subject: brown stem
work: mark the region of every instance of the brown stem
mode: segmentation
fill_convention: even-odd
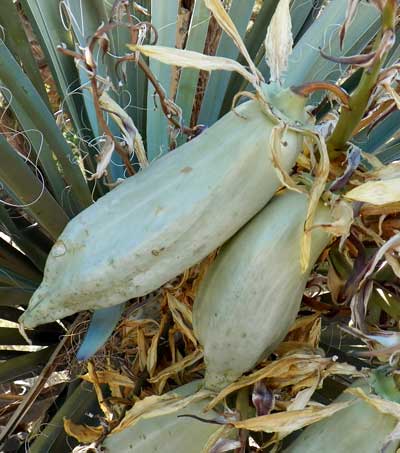
[[[97,90],[97,83],[95,74],[94,72],[92,77],[90,78],[95,109],[97,119],[103,131],[107,136],[111,138],[115,146],[115,149],[121,157],[127,169],[128,174],[131,176],[135,174],[135,172],[129,159],[129,157],[125,151],[119,143],[115,138],[104,119],[103,114],[100,107],[98,91]]]
[[[341,102],[346,108],[349,108],[349,100],[350,98],[347,92],[342,88],[334,84],[327,82],[319,81],[314,82],[310,82],[299,86],[290,87],[292,91],[304,97],[307,97],[317,91],[322,90],[328,91],[334,94]]]
[[[195,129],[190,128],[183,126],[172,116],[170,111],[166,102],[168,98],[167,97],[164,91],[154,76],[149,67],[141,57],[137,61],[138,65],[145,74],[147,78],[152,84],[160,100],[161,107],[165,115],[169,122],[186,134],[192,137],[196,133]]]

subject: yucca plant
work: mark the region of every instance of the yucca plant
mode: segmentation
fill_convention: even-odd
[[[384,366],[385,376],[396,370],[399,313],[398,278],[399,149],[397,3],[392,0],[361,2],[354,0],[237,0],[87,1],[3,0],[0,11],[3,38],[0,44],[1,117],[0,154],[1,205],[0,276],[2,423],[1,442],[5,451],[57,452],[90,449],[137,451],[268,451],[295,430],[350,409],[356,427],[357,411],[350,399],[332,402],[348,382],[337,375],[361,376],[360,367]],[[397,401],[382,380],[371,397],[359,391],[358,396],[392,417],[383,431],[382,447],[397,438],[392,419],[398,417]],[[285,321],[273,318],[276,339],[263,334],[268,304],[258,317],[255,309],[279,280],[281,299],[293,308]],[[369,362],[350,353],[352,343],[359,347],[367,342]],[[203,346],[206,368],[212,352],[222,358],[204,373]],[[261,273],[262,285],[245,273],[248,268]],[[273,194],[283,186],[299,194]],[[307,282],[302,309],[291,327]],[[219,322],[206,322],[215,312],[225,323]],[[274,228],[279,229],[273,248],[269,245]],[[287,233],[285,255],[278,253]],[[240,363],[233,373],[229,368],[235,361]],[[326,406],[310,402],[312,395]],[[256,257],[257,250],[265,250],[265,256]],[[245,303],[253,316],[246,317]],[[396,372],[389,385],[396,386]]]

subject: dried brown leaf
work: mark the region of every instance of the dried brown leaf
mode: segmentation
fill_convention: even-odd
[[[150,396],[136,402],[134,406],[128,411],[123,419],[117,427],[111,432],[116,433],[133,426],[141,419],[148,419],[176,412],[185,407],[193,402],[202,400],[208,398],[212,395],[212,392],[203,389],[190,396],[182,398],[182,397],[172,392],[159,396],[155,395]]]
[[[349,203],[344,200],[340,199],[336,202],[335,202],[331,211],[332,222],[328,224],[314,224],[311,229],[320,228],[327,232],[331,233],[332,235],[341,237],[341,243],[346,240],[350,233],[350,229],[353,223],[354,219],[354,214],[353,209],[350,203]]]
[[[400,177],[391,179],[387,179],[380,181],[368,181],[351,190],[345,194],[345,197],[351,200],[364,202],[376,205],[383,205],[400,201]]]
[[[217,430],[211,434],[203,448],[201,453],[219,453],[227,450],[220,450],[221,443],[224,448],[225,445],[226,437],[230,436],[237,429],[233,429],[228,425],[224,425]],[[239,445],[235,444],[235,446],[231,449],[240,447],[240,442]],[[231,442],[237,442],[232,440],[231,440]]]
[[[232,20],[224,8],[220,0],[204,0],[206,6],[212,13],[220,26],[231,38],[246,60],[248,65],[256,80],[258,79],[262,80],[262,77],[253,62],[240,35],[235,26]]]
[[[143,328],[138,328],[137,331],[137,338],[138,354],[140,371],[144,371],[146,369],[147,361],[147,346]]]
[[[243,421],[233,422],[232,423],[237,429],[245,429],[251,431],[272,433],[291,432],[295,431],[316,422],[328,417],[343,409],[352,405],[355,401],[349,401],[341,403],[333,403],[325,407],[319,407],[313,406],[302,410],[298,410],[276,413],[264,416],[252,418]]]
[[[400,421],[400,404],[389,400],[385,400],[375,395],[367,395],[362,388],[357,387],[355,388],[347,388],[346,392],[350,393],[363,400],[372,406],[380,412],[384,414],[390,415],[394,417]]]
[[[400,244],[400,233],[397,233],[382,245],[376,254],[370,266],[370,269],[365,274],[362,281],[360,283],[360,287],[364,284],[368,278],[374,271],[377,265],[382,258],[385,255],[392,250],[397,248]],[[396,274],[397,271],[397,266],[391,267]],[[400,274],[396,276],[400,279]],[[389,264],[391,264],[390,262],[389,260]]]
[[[317,313],[312,315],[299,317],[291,327],[287,335],[286,340],[295,341],[309,345],[313,347],[318,347],[321,330],[321,317],[319,313]]]
[[[265,40],[265,55],[267,63],[270,69],[270,81],[279,83],[281,81],[283,74],[286,70],[288,65],[288,58],[292,51],[293,43],[292,28],[290,12],[290,0],[280,0],[269,25],[268,28]]]
[[[160,46],[150,45],[135,46],[129,45],[127,46],[133,51],[137,51],[151,58],[153,58],[166,64],[179,66],[185,68],[194,68],[210,72],[213,70],[224,70],[237,72],[253,85],[256,85],[256,77],[245,69],[242,65],[235,61],[227,58],[212,56],[207,56],[197,52]]]
[[[272,128],[270,140],[271,144],[271,151],[272,163],[276,171],[281,184],[291,190],[301,193],[305,193],[305,189],[297,184],[285,169],[281,162],[281,158],[283,143],[283,136],[287,128],[283,125],[279,125]]]
[[[87,366],[89,375],[95,391],[98,401],[99,405],[105,416],[108,421],[112,421],[114,419],[114,415],[112,411],[109,407],[103,396],[103,395],[99,380],[97,376],[97,373],[92,363],[88,362]]]
[[[104,140],[101,144],[101,148],[99,154],[95,157],[97,157],[97,161],[96,172],[88,178],[88,180],[99,179],[103,177],[103,176],[107,174],[107,168],[111,161],[112,155],[115,148],[115,144],[113,140],[107,135]]]
[[[346,32],[355,16],[355,14],[358,4],[360,0],[348,0],[348,4],[347,7],[345,20],[340,30],[339,36],[340,40],[340,48],[342,49],[343,45],[344,37],[345,39]]]
[[[135,388],[136,383],[126,376],[119,373],[120,372],[108,370],[102,371],[96,371],[97,382],[100,384],[106,384],[110,385],[112,384],[121,386],[129,388]],[[80,376],[80,378],[88,382],[93,383],[93,375],[87,374]]]
[[[184,335],[192,342],[195,347],[197,346],[197,341],[192,331],[188,326],[187,323],[192,324],[192,314],[188,306],[178,300],[173,294],[167,293],[167,297],[168,305],[172,315],[174,321],[182,333]]]
[[[164,330],[166,323],[168,319],[168,315],[164,314],[161,320],[158,332],[152,337],[151,344],[147,352],[147,368],[150,377],[153,377],[157,365],[158,355],[158,348],[159,340]]]
[[[186,356],[182,359],[161,371],[155,376],[148,380],[151,383],[156,383],[162,380],[165,380],[173,376],[182,371],[186,368],[194,364],[203,357],[203,351],[197,350],[192,353]]]
[[[369,179],[384,180],[396,178],[400,178],[400,162],[396,161],[385,165],[377,169],[366,174],[366,175]]]
[[[372,67],[375,63],[383,58],[383,57],[393,45],[395,37],[392,30],[389,29],[385,31],[377,49],[372,52],[365,54],[360,54],[351,56],[339,57],[330,56],[321,50],[321,55],[326,59],[340,64],[353,65],[364,68],[368,68]]]
[[[85,425],[80,425],[75,423],[71,420],[64,418],[63,421],[64,429],[68,436],[74,437],[76,439],[81,443],[90,443],[95,442],[100,440],[104,433],[104,427],[100,425],[96,427]]]
[[[320,199],[325,189],[326,182],[329,175],[330,165],[330,161],[325,141],[319,134],[311,133],[310,136],[315,143],[319,151],[320,159],[315,172],[315,178],[309,194],[309,201],[306,220],[304,228],[304,232],[301,243],[301,268],[303,272],[306,272],[310,265],[311,243],[311,230]]]
[[[128,148],[129,153],[135,153],[138,160],[142,168],[146,167],[149,165],[141,136],[132,119],[122,107],[108,95],[106,91],[104,90],[99,98],[100,107],[105,111],[109,113],[120,129]]]
[[[223,400],[230,394],[244,387],[255,384],[257,382],[264,379],[269,379],[268,383],[271,383],[271,386],[278,386],[279,388],[296,383],[307,377],[316,375],[321,375],[323,370],[329,367],[333,363],[332,359],[314,355],[300,354],[294,354],[269,363],[262,368],[246,376],[243,376],[235,382],[224,388],[207,406],[207,410],[212,408],[217,404]]]

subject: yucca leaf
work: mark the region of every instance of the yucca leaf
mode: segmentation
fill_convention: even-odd
[[[149,83],[147,97],[147,150],[149,162],[168,151],[169,147],[168,132],[168,122],[160,106],[153,88]],[[178,11],[178,0],[164,0],[161,2],[158,0],[151,0],[152,23],[158,31],[158,45],[170,47],[175,47],[176,35],[176,27]],[[150,62],[150,68],[153,73],[167,94],[169,95],[171,80],[171,67],[153,59]]]
[[[45,140],[45,134],[38,130],[23,106],[13,97],[11,93],[3,89],[2,92],[4,96],[10,104],[15,116],[19,123],[23,132],[32,148],[32,152],[30,155],[30,160],[37,162],[48,180],[49,190],[51,190],[53,195],[60,204],[64,201],[68,192],[66,186],[65,182],[57,166],[57,163],[49,146]]]
[[[395,30],[395,43],[389,52],[385,63],[385,66],[390,66],[394,64],[399,61],[400,57],[400,29]]]
[[[34,282],[39,284],[42,279],[42,275],[32,264],[25,255],[20,252],[14,247],[4,240],[5,239],[0,238],[0,265],[4,268],[20,274],[23,277]]]
[[[193,9],[185,49],[203,53],[208,27],[210,14],[208,9],[205,5],[204,0],[196,0]],[[183,124],[190,127],[190,120],[198,83],[199,70],[193,69],[182,69],[178,85],[176,97],[176,102],[182,110],[183,114]],[[178,138],[178,144],[184,143],[187,139],[183,136]]]
[[[39,374],[42,368],[47,362],[55,348],[53,345],[35,352],[26,353],[10,359],[5,362],[0,364],[0,383],[2,384],[19,379],[23,379],[29,377],[33,377]]]
[[[128,64],[127,69],[127,74],[128,84],[122,96],[123,105],[127,105],[130,97],[131,97],[129,105],[127,109],[135,124],[142,136],[144,143],[147,144],[147,126],[146,128],[147,115],[145,114],[147,106],[147,90],[148,88],[147,79],[142,71],[135,64]],[[151,10],[151,0],[143,0],[139,3],[150,12]],[[150,20],[150,18],[137,13],[138,19],[141,20]],[[124,40],[121,45],[125,45]]]
[[[324,0],[308,0],[304,1],[300,0],[294,0],[291,7],[292,27],[292,31],[295,45],[303,35],[317,18],[320,12],[321,6],[325,3]]]
[[[35,87],[37,91],[42,97],[43,101],[47,103],[48,106],[50,106],[48,98],[38,66],[31,49],[31,44],[28,40],[24,29],[21,22],[20,16],[17,11],[17,4],[12,0],[3,0],[0,10],[0,24],[4,30],[5,43],[11,51],[16,59],[20,61],[24,70]]]
[[[374,127],[372,131],[364,130],[353,139],[354,143],[362,149],[363,151],[373,153],[385,145],[396,133],[400,128],[400,111],[395,111],[378,125]],[[393,143],[388,144],[390,150]]]
[[[23,312],[19,309],[14,307],[4,306],[0,306],[0,320],[5,320],[11,322],[17,323],[19,318],[22,313]]]
[[[26,228],[19,228],[9,214],[5,206],[0,202],[0,229],[11,238],[14,243],[25,253],[28,258],[40,271],[44,270],[47,254],[46,250],[40,247],[36,242],[32,241],[27,233]]]
[[[68,18],[63,15],[63,9],[60,2],[48,2],[41,0],[22,0],[21,4],[28,17],[45,55],[62,101],[61,107],[66,109],[70,115],[75,129],[68,136],[74,141],[78,138],[78,146],[85,156],[83,163],[89,172],[95,172],[95,161],[93,150],[87,143],[95,137],[88,125],[87,113],[80,89],[78,71],[74,63],[73,59],[60,53],[57,48],[60,44],[65,44],[69,47],[73,47],[73,35],[68,27]],[[106,193],[101,181],[93,187],[93,183],[89,183],[95,197]],[[81,207],[86,207],[91,203],[87,199],[85,203],[81,203]],[[80,191],[85,194],[83,186]],[[92,11],[95,5],[91,4]]]
[[[135,63],[128,63],[126,69],[126,80],[118,94],[118,100],[120,104],[132,118],[144,141],[146,140],[146,117],[145,113],[147,98],[147,80],[144,74]],[[112,53],[115,55],[122,56],[126,55],[127,51],[126,44],[131,41],[130,30],[125,27],[117,27],[110,32]],[[134,23],[140,20],[146,21],[150,21],[150,17],[146,16],[135,10],[134,11]],[[139,1],[141,5],[150,12],[150,0]],[[110,18],[112,3],[104,3]],[[115,74],[115,81],[117,85],[122,82],[121,78],[121,74]]]
[[[24,306],[28,304],[31,297],[33,293],[33,289],[13,287],[4,287],[0,286],[0,306]]]
[[[83,48],[87,46],[88,37],[93,35],[101,24],[107,23],[108,19],[104,2],[78,2],[74,0],[67,0],[64,4],[65,16],[70,24],[76,44]],[[92,96],[88,91],[83,89],[82,92],[82,99],[85,105],[89,123],[93,137],[97,137],[101,134],[97,120]],[[102,77],[107,77],[107,66],[101,57],[96,58],[97,71]],[[87,73],[79,66],[78,71],[81,86],[89,86],[90,82]],[[105,62],[110,63],[109,57],[105,56]],[[88,151],[91,152],[91,147]]]
[[[210,74],[202,104],[199,117],[199,123],[210,126],[219,118],[221,107],[224,101],[225,95],[229,82],[230,78],[227,74],[216,71]],[[229,13],[240,35],[244,38],[249,20],[251,16],[254,4],[254,0],[233,0]],[[228,35],[222,34],[217,50],[216,55],[236,60],[239,54],[239,50]],[[232,74],[233,79],[236,74]]]
[[[96,310],[93,315],[88,329],[76,356],[79,361],[87,360],[97,352],[107,341],[120,319],[125,306],[125,304],[118,305],[102,309]]]
[[[13,97],[24,107],[26,114],[30,116],[37,129],[45,133],[46,140],[59,161],[62,167],[65,178],[71,186],[72,197],[74,196],[82,208],[90,205],[92,201],[90,192],[79,166],[75,161],[75,158],[70,147],[65,140],[54,119],[51,113],[44,102],[38,94],[29,78],[25,75],[3,42],[0,42],[0,79],[11,92]]]
[[[53,331],[52,333],[47,331],[37,329],[33,330],[26,331],[27,336],[32,342],[32,344],[40,346],[46,346],[58,343],[60,332]],[[27,345],[25,338],[21,336],[20,332],[17,328],[5,327],[0,327],[0,345],[6,345],[4,346],[13,345]]]
[[[252,59],[255,60],[258,52],[265,38],[268,26],[279,2],[279,0],[265,0],[263,3],[252,28],[245,38],[244,42]],[[226,96],[224,98],[220,113],[220,117],[231,109],[233,97],[238,92],[246,86],[248,82],[244,82],[242,78],[236,74],[232,74],[227,90]],[[244,62],[243,58],[241,57],[237,60],[242,63]]]
[[[67,17],[77,43],[82,48],[86,48],[88,37],[93,35],[100,26],[109,22],[112,8],[114,3],[96,2],[79,2],[68,0],[64,2],[65,17]],[[115,87],[119,87],[120,81],[116,73],[115,68],[119,56],[125,56],[128,50],[126,44],[130,42],[130,31],[124,27],[118,27],[108,33],[109,41],[109,54],[104,55],[96,50],[94,57],[96,61],[96,73],[103,78],[109,77]],[[116,92],[110,90],[109,95],[123,107],[128,104],[126,110],[134,120],[143,117],[143,110],[137,108],[134,99],[143,97],[143,86],[148,86],[143,74],[139,73],[135,64],[130,64],[129,69],[129,76],[126,85]],[[91,93],[83,89],[82,96],[92,133],[90,138],[99,137],[103,132],[99,128],[94,104]],[[111,175],[114,180],[118,178],[125,178],[125,167],[118,153],[114,152],[109,166]],[[87,73],[79,66],[78,70],[81,86],[90,86],[90,81]],[[111,131],[115,136],[119,136],[118,127],[107,116],[106,121]],[[95,147],[90,146],[86,149],[93,158],[96,154]],[[104,187],[99,187],[101,194],[105,193]],[[87,169],[93,172],[94,167]],[[136,83],[140,79],[141,83]],[[139,126],[139,131],[143,132]]]
[[[380,16],[378,11],[373,5],[365,4],[359,7],[353,22],[347,31],[342,52],[339,46],[339,27],[336,25],[344,22],[347,4],[347,0],[337,0],[328,4],[315,21],[295,46],[292,54],[289,59],[289,65],[285,81],[287,86],[298,85],[307,81],[324,80],[336,81],[341,75],[344,68],[330,61],[324,59],[321,55],[319,49],[320,48],[330,55],[345,55],[356,54],[362,51],[371,40],[378,30],[380,22]]]
[[[34,174],[23,160],[11,146],[4,137],[0,135],[0,179],[13,193],[17,195],[20,202],[29,206],[29,210],[34,217],[39,223],[49,234],[54,240],[60,235],[68,220],[68,218],[65,213],[48,191]],[[2,64],[0,61],[0,68]]]
[[[400,160],[400,140],[398,139],[393,141],[388,144],[383,146],[376,151],[376,155],[384,164],[392,162],[396,160]]]
[[[90,424],[90,419],[86,414],[93,413],[99,413],[96,395],[90,383],[82,382],[64,403],[55,415],[46,426],[30,447],[30,453],[37,453],[58,452],[56,453],[70,452],[72,444],[76,445],[76,441],[70,438],[67,439],[63,423],[64,418],[72,419],[76,423],[83,423]]]
[[[379,154],[379,158],[384,162],[390,162],[399,158],[397,147],[397,141],[391,141],[392,137],[396,136],[396,135],[400,129],[400,112],[395,110],[381,122],[371,129],[373,130],[365,129],[355,136],[352,141],[364,151],[367,152]],[[398,31],[396,35],[396,41],[388,57],[385,67],[389,67],[396,62],[400,54],[400,31]]]
[[[17,273],[5,268],[0,267],[0,287],[8,287],[12,288],[13,287],[19,288],[30,291],[36,289],[38,285],[30,280],[25,279]]]
[[[77,133],[84,129],[82,118],[83,103],[80,95],[66,95],[78,87],[78,74],[73,59],[62,54],[56,48],[63,43],[72,48],[73,41],[71,32],[65,28],[61,18],[59,2],[49,2],[46,0],[21,0],[21,5],[31,24],[42,49],[47,57],[46,60],[51,70],[61,98],[70,114]]]
[[[18,357],[26,354],[26,351],[12,350],[0,350],[0,361],[6,361],[16,357]]]

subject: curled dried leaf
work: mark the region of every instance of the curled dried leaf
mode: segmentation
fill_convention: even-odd
[[[144,329],[138,327],[137,332],[137,343],[138,351],[139,365],[140,371],[144,371],[146,369],[147,361],[147,350],[148,348],[145,336]]]
[[[381,85],[385,90],[386,92],[395,103],[397,109],[400,109],[400,96],[394,88],[388,83],[382,83]]]
[[[68,436],[73,437],[82,443],[90,443],[99,441],[102,437],[104,433],[105,429],[102,425],[96,427],[90,426],[84,424],[82,425],[74,423],[73,421],[65,418],[63,420],[64,429]]]
[[[271,139],[270,137],[272,163],[276,171],[280,181],[284,186],[291,190],[301,193],[305,193],[305,189],[297,184],[291,177],[287,171],[286,171],[281,163],[281,159],[283,144],[283,137],[286,131],[286,127],[282,124],[274,127],[271,132]]]
[[[325,407],[320,407],[314,406],[301,410],[296,410],[276,413],[259,417],[252,418],[242,421],[233,422],[232,425],[239,429],[245,429],[251,431],[273,433],[287,433],[295,431],[318,421],[322,420],[351,405],[354,404],[354,400],[341,403],[333,403]]]
[[[345,57],[336,57],[326,54],[321,48],[320,52],[323,57],[328,60],[336,63],[348,65],[353,65],[359,67],[365,68],[369,68],[373,66],[377,61],[380,61],[393,45],[395,41],[395,36],[393,30],[387,29],[384,33],[377,49],[372,52],[366,54],[349,56]]]
[[[330,162],[326,144],[323,138],[319,134],[311,133],[310,137],[314,142],[319,150],[320,158],[319,162],[315,170],[315,176],[313,184],[309,194],[309,202],[306,220],[304,227],[304,232],[301,243],[301,268],[304,273],[309,267],[311,248],[311,230],[320,199],[325,189],[325,185],[329,175],[330,166]]]
[[[252,385],[259,381],[266,379],[268,384],[274,384],[275,387],[280,388],[298,383],[316,375],[321,376],[329,375],[329,373],[335,374],[336,370],[334,360],[316,355],[306,354],[294,354],[282,358],[273,362],[268,363],[262,368],[246,376],[243,376],[235,382],[224,388],[208,405],[206,409],[210,409],[226,398],[230,394],[247,386]],[[356,369],[352,366],[345,364],[341,371],[347,370],[346,374],[351,374],[356,373]]]
[[[309,386],[301,390],[297,393],[294,399],[287,408],[287,412],[292,411],[298,411],[302,410],[306,408],[310,401],[312,396],[317,388],[320,382],[320,377],[315,375],[307,385]],[[293,432],[293,430],[288,428],[288,429],[275,434],[274,439],[275,442],[280,441]]]
[[[151,344],[147,352],[147,369],[149,373],[150,377],[153,377],[157,365],[158,355],[158,346],[160,338],[163,332],[168,318],[168,314],[164,314],[161,320],[158,332],[152,337]]]
[[[395,161],[381,167],[371,172],[370,172],[366,175],[368,178],[375,179],[383,180],[396,178],[400,178],[400,162],[396,161]]]
[[[280,0],[268,28],[265,40],[265,55],[267,63],[270,69],[270,81],[280,83],[284,72],[286,71],[288,64],[288,58],[292,51],[293,44],[292,27],[290,13],[290,0]]]
[[[128,411],[123,419],[117,427],[112,432],[116,433],[133,426],[141,419],[148,419],[176,412],[184,408],[193,402],[205,399],[211,396],[212,392],[205,390],[201,390],[187,397],[182,397],[171,392],[160,396],[154,395],[145,398],[135,403],[135,405]]]
[[[376,205],[383,205],[400,201],[400,177],[391,179],[387,179],[380,181],[369,181],[356,187],[345,194],[345,197],[351,200],[364,202]]]
[[[108,370],[104,370],[102,371],[100,370],[96,372],[97,382],[101,384],[110,384],[117,385],[129,388],[134,388],[136,384],[132,379],[127,376],[123,375],[116,371]],[[94,383],[93,379],[93,375],[88,373],[79,377],[88,382]]]
[[[345,171],[342,176],[336,179],[331,185],[329,189],[332,191],[336,191],[344,188],[349,181],[351,177],[360,164],[361,160],[361,149],[353,145],[352,145],[347,155],[347,166]]]
[[[212,13],[220,26],[232,39],[237,47],[245,58],[248,65],[255,78],[255,82],[258,83],[264,79],[257,69],[252,60],[240,35],[228,13],[227,13],[220,0],[204,0],[206,6]]]
[[[133,4],[133,9],[146,16],[151,16],[147,8],[144,7],[138,3],[134,1]]]
[[[139,46],[127,45],[131,50],[135,52],[137,51],[151,58],[153,58],[166,64],[179,66],[185,68],[194,68],[210,72],[213,70],[224,70],[237,72],[253,85],[257,85],[257,80],[255,76],[246,70],[244,66],[233,60],[227,58],[212,56],[207,56],[197,52],[160,46],[146,45]]]
[[[148,162],[142,139],[132,119],[122,107],[109,96],[105,90],[104,90],[99,98],[99,103],[102,110],[108,112],[121,130],[122,134],[127,145],[128,151],[130,153],[136,153],[137,158],[142,168],[148,166]]]
[[[99,179],[106,175],[108,166],[110,164],[113,152],[115,148],[115,144],[113,140],[108,136],[106,136],[101,144],[101,148],[100,152],[97,157],[97,163],[96,172],[88,178],[88,180]]]
[[[355,13],[360,0],[348,0],[348,3],[346,11],[346,15],[345,20],[340,30],[339,36],[340,42],[340,49],[342,49],[344,40],[346,33],[346,32],[355,16]]]
[[[316,313],[308,316],[302,316],[296,319],[294,323],[291,327],[286,337],[285,341],[295,341],[299,343],[307,344],[313,347],[317,347],[319,342],[321,331],[321,317],[320,313]]]
[[[363,389],[358,387],[349,388],[345,391],[354,395],[359,398],[371,405],[379,411],[384,414],[390,415],[400,420],[400,404],[395,402],[380,398],[379,396],[373,394],[367,395]]]
[[[167,295],[168,306],[170,310],[175,323],[181,332],[193,343],[194,347],[198,346],[197,345],[197,341],[190,327],[192,326],[192,314],[189,308],[185,304],[181,302],[174,296],[168,292]]]
[[[96,370],[91,362],[88,362],[87,366],[89,375],[95,391],[99,405],[105,416],[108,421],[110,422],[114,419],[114,415],[108,404],[104,398],[103,394],[97,374]]]
[[[168,367],[164,369],[159,373],[148,381],[153,384],[157,384],[159,392],[162,391],[168,379],[175,376],[179,373],[183,371],[187,368],[203,358],[203,351],[197,350],[192,353],[186,356],[180,360],[174,363]]]
[[[229,449],[240,448],[240,442],[230,440],[230,442],[235,442],[232,444],[226,442],[230,439],[225,438],[231,435],[237,430],[231,428],[232,427],[228,425],[224,425],[213,433],[209,438],[203,448],[201,453],[219,453],[223,451],[231,451],[229,450],[224,450],[225,446],[233,447]]]
[[[260,381],[255,383],[252,394],[252,402],[256,410],[256,415],[259,416],[267,415],[271,412],[274,407],[275,403],[275,396],[273,392],[266,386],[264,382]]]
[[[354,215],[353,208],[350,203],[340,199],[336,202],[335,202],[331,211],[332,221],[330,224],[314,224],[311,228],[311,230],[315,228],[321,228],[325,231],[329,232],[333,235],[341,237],[341,244],[346,240],[350,233],[350,229],[353,223],[354,219]]]

